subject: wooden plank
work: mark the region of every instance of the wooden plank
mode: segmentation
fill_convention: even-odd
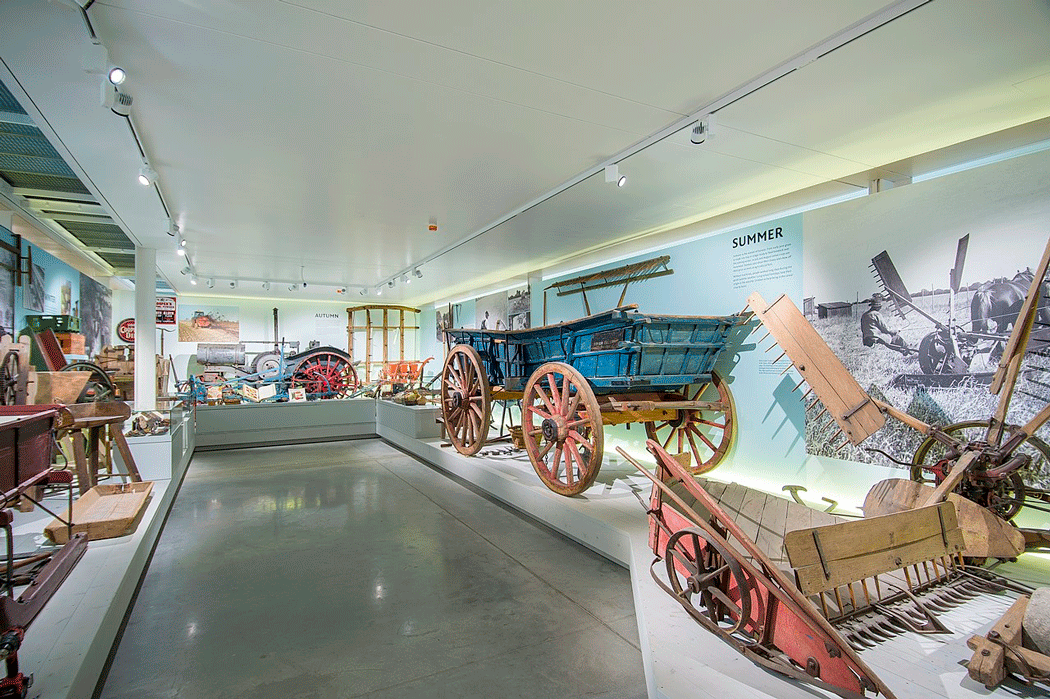
[[[738,512],[738,516],[734,518],[741,529],[751,540],[757,543],[761,520],[767,501],[771,496],[753,489],[745,488],[745,494]]]
[[[92,540],[111,538],[132,533],[151,493],[153,482],[140,482],[123,485],[102,485],[93,487],[73,503],[72,516],[67,509],[61,519],[73,519],[73,534],[84,533]],[[63,544],[69,539],[66,525],[56,518],[45,529],[45,535],[52,541]]]
[[[727,486],[718,504],[729,516],[734,518],[739,514],[739,510],[746,494],[747,489],[737,483],[733,482]]]
[[[784,549],[785,526],[787,519],[789,504],[787,500],[770,494],[763,511],[756,543],[763,552],[778,564],[785,562]]]
[[[806,594],[811,594],[962,550],[964,546],[962,533],[955,518],[954,507],[948,503],[890,515],[791,532],[784,540],[791,564],[796,570],[800,589]],[[945,523],[942,534],[941,517]]]
[[[946,501],[954,505],[959,526],[962,531],[965,547],[964,554],[978,558],[1012,558],[1024,551],[1024,535],[1020,530],[1001,519],[988,510],[955,493],[949,493]],[[905,479],[887,479],[875,484],[869,491],[862,506],[865,517],[873,517],[917,508],[934,491],[933,487]]]
[[[827,562],[844,560],[874,552],[891,550],[898,546],[927,540],[935,536],[937,540],[929,555],[917,560],[926,560],[945,553],[954,544],[962,547],[962,538],[953,504],[942,503],[938,505],[897,513],[849,521],[827,526],[820,526],[792,532],[785,537],[788,541],[792,566],[819,565],[821,558],[813,541],[812,532],[818,532],[823,559]],[[946,545],[941,536],[941,520],[949,540]]]
[[[786,296],[781,296],[769,306],[759,294],[755,293],[748,298],[748,304],[791,361],[795,368],[810,386],[847,437],[854,444],[858,444],[884,425],[885,417],[799,310]]]

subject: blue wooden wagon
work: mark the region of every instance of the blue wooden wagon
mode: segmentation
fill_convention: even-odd
[[[642,314],[632,305],[568,322],[517,331],[454,329],[445,331],[450,348],[442,370],[441,401],[446,431],[453,446],[464,455],[474,455],[486,444],[493,400],[521,400],[525,447],[536,472],[551,490],[566,495],[579,494],[593,483],[603,459],[603,425],[643,422],[649,437],[687,457],[691,470],[700,474],[714,468],[728,451],[733,434],[734,411],[730,389],[713,369],[732,328],[742,322],[742,316],[663,316]]]

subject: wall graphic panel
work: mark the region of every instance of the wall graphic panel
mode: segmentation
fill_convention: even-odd
[[[892,190],[805,214],[805,283],[803,307],[813,324],[865,390],[926,421],[940,425],[990,417],[998,400],[986,388],[1031,280],[1031,268],[1037,266],[1050,230],[1050,154],[1040,153]],[[921,440],[919,434],[892,421],[857,448],[847,447],[837,457],[889,465],[890,460],[872,449],[881,450],[900,460],[909,460]],[[1008,418],[1011,423],[1025,422],[1046,404],[1045,374],[1039,368],[1050,364],[1045,355],[1029,354]],[[805,435],[810,454],[828,455],[827,437],[810,420]],[[1044,325],[1035,332],[1045,341],[1034,345],[1046,349],[1050,326]],[[1050,310],[1043,309],[1039,321],[1050,324]]]
[[[18,264],[17,255],[5,249],[0,249],[0,333],[14,336],[15,326],[15,276]]]
[[[112,314],[112,290],[81,273],[79,295],[81,328],[81,332],[85,337],[86,354],[91,357],[98,353],[110,340],[111,336]]]
[[[507,292],[501,292],[477,299],[475,311],[475,327],[480,329],[497,330],[507,330]]]
[[[235,306],[214,305],[210,302],[198,300],[195,304],[184,300],[178,304],[178,342],[234,343],[240,339],[239,307]]]
[[[34,264],[31,283],[24,288],[24,296],[23,307],[27,310],[43,314],[45,305],[45,285],[46,279],[45,270],[41,266]]]
[[[523,289],[515,292],[508,297],[508,325],[510,329],[515,330],[525,329],[531,327],[530,321],[531,317],[530,309],[531,307],[531,295],[529,289]]]

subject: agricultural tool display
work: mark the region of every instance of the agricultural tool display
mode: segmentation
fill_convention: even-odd
[[[652,577],[693,619],[758,665],[841,696],[856,699],[870,692],[892,699],[895,692],[861,657],[862,651],[901,633],[952,634],[937,616],[950,608],[989,596],[1032,591],[983,569],[966,566],[960,554],[965,544],[953,503],[940,503],[893,514],[850,521],[738,485],[696,479],[652,439],[646,445],[658,462],[654,475],[621,449],[620,453],[652,481],[649,542],[656,557],[651,567]],[[907,685],[906,670],[891,678]],[[981,605],[1002,603],[994,599]]]
[[[689,454],[692,472],[703,473],[715,467],[728,451],[734,432],[734,403],[729,388],[713,369],[732,329],[739,324],[742,316],[661,316],[641,314],[631,305],[568,322],[517,331],[454,329],[445,331],[450,347],[441,375],[441,404],[446,432],[455,449],[465,455],[477,454],[487,441],[493,400],[520,400],[526,451],[537,474],[550,489],[565,496],[581,493],[593,483],[603,459],[603,426],[642,422],[650,438]]]
[[[872,259],[871,270],[877,282],[902,319],[915,312],[933,324],[936,328],[921,339],[917,350],[919,366],[926,375],[924,383],[934,385],[952,381],[951,376],[971,373],[975,357],[987,354],[991,362],[999,360],[1009,336],[1007,331],[1016,325],[1027,292],[1034,284],[1035,275],[1029,270],[1020,271],[1011,279],[1001,279],[980,284],[971,298],[968,319],[955,318],[955,298],[963,289],[961,284],[969,239],[969,235],[959,238],[954,266],[950,272],[946,317],[939,319],[922,308],[906,287],[886,250]],[[1038,325],[1030,342],[1029,351],[1047,347],[1050,319],[1050,308],[1047,303],[1048,288],[1045,279],[1040,278],[1039,301],[1035,312]],[[933,379],[938,376],[943,378],[938,382]]]
[[[247,390],[271,387],[268,399],[279,400],[287,397],[289,388],[302,387],[309,399],[336,398],[348,397],[359,388],[360,384],[350,356],[340,349],[326,346],[313,347],[298,353],[299,342],[243,341],[237,344],[199,344],[197,362],[212,369],[212,380],[206,381],[192,376],[179,385],[178,396],[185,402],[205,403],[209,399],[208,388],[214,395],[229,392],[240,395]],[[258,353],[249,359],[245,344],[268,344],[276,349]],[[286,354],[284,350],[286,346],[294,350],[292,354]],[[228,378],[221,373],[231,373],[235,375]]]
[[[827,441],[858,444],[884,426],[886,414],[923,434],[925,438],[910,462],[912,481],[893,479],[875,485],[864,503],[865,514],[872,515],[938,503],[955,493],[960,518],[972,531],[967,541],[967,556],[1013,557],[1026,545],[1046,542],[1045,531],[1021,531],[1004,523],[1025,507],[1049,512],[1050,492],[1024,481],[1024,473],[1046,474],[1050,468],[1050,448],[1035,434],[1050,418],[1049,404],[1022,425],[1008,424],[1007,415],[1045,292],[1050,252],[1049,242],[1018,312],[1011,334],[1003,343],[998,366],[990,380],[989,391],[999,397],[993,413],[987,420],[954,424],[941,427],[931,425],[865,393],[793,303],[783,295],[768,305],[757,293],[749,297],[749,307],[783,351],[776,361],[786,356],[810,389],[815,396],[807,408],[808,413],[820,402],[824,407],[817,417],[828,415],[841,429]],[[986,509],[979,512],[970,511],[969,500]]]

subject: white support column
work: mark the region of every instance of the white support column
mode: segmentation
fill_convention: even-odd
[[[139,411],[156,409],[157,382],[156,367],[156,249],[137,247],[135,253],[135,341],[134,410]]]

